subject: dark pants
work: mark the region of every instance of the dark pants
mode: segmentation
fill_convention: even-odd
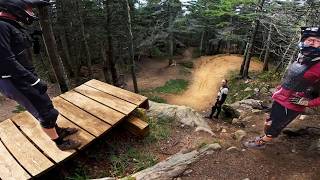
[[[265,129],[265,134],[270,137],[277,137],[285,127],[297,117],[300,113],[300,112],[295,111],[288,109],[276,102],[273,102],[272,108],[271,110],[270,119],[268,119],[266,123],[269,121],[270,126],[267,126]]]
[[[216,110],[217,112],[215,116],[217,119],[221,111],[221,106],[222,106],[221,102],[217,101],[216,102],[215,104],[212,108],[212,109],[211,113],[209,117],[212,118],[214,113],[215,113]]]
[[[19,84],[14,82],[11,78],[9,79],[0,79],[0,92],[7,97],[13,100],[14,100],[26,109],[39,121],[41,126],[44,128],[53,128],[55,127],[58,115],[59,114],[52,104],[52,102],[47,94],[41,94],[34,88],[30,86],[19,86]]]

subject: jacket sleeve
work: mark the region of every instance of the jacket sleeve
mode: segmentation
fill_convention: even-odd
[[[0,23],[0,75],[9,75],[13,78],[18,81],[24,82],[30,85],[34,83],[39,79],[18,62],[13,52],[12,51],[10,44],[11,44],[11,39],[10,28],[4,24]]]
[[[320,106],[320,97],[313,99],[309,101],[308,106],[309,107],[313,107]]]

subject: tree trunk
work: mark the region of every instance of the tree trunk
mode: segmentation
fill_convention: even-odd
[[[111,13],[109,5],[109,0],[107,0],[105,1],[106,11],[106,29],[108,36],[107,40],[108,46],[108,59],[109,67],[111,71],[111,73],[113,85],[118,86],[118,75],[114,60],[113,47],[113,40],[110,27],[111,23]]]
[[[269,70],[268,67],[268,62],[269,58],[270,50],[271,39],[273,31],[273,27],[270,23],[269,29],[270,27],[267,40],[266,49],[265,55],[264,58],[263,71],[267,71]]]
[[[247,56],[245,58],[245,62],[244,69],[242,74],[242,78],[246,79],[247,78],[248,78],[249,69],[250,65],[251,57],[252,57],[252,53],[254,45],[255,38],[259,28],[260,24],[259,17],[257,17],[255,21],[255,26],[251,36],[251,38],[249,42]],[[258,11],[259,12],[261,12],[262,11],[265,0],[261,0],[259,4]]]
[[[127,24],[129,39],[129,52],[131,64],[131,72],[134,88],[135,93],[139,93],[139,91],[137,83],[136,72],[135,68],[134,51],[134,46],[133,39],[132,28],[131,21],[130,8],[128,0],[126,0],[127,14]]]
[[[246,60],[247,53],[248,51],[249,43],[246,43],[246,47],[244,52],[243,59],[241,66],[239,75],[242,76],[243,72],[244,72],[244,68]]]
[[[77,0],[75,1],[76,3],[77,11],[80,23],[81,31],[81,33],[83,41],[85,47],[85,51],[87,56],[87,60],[86,60],[89,73],[90,78],[93,78],[92,65],[92,60],[89,46],[87,38],[87,34],[85,33],[85,29],[84,22],[82,17],[82,13],[79,9],[83,7],[80,7],[79,2]]]
[[[67,79],[61,60],[59,55],[58,54],[57,46],[55,38],[53,32],[51,24],[49,18],[48,8],[46,7],[41,7],[43,8],[39,8],[40,24],[43,32],[43,36],[45,44],[46,49],[50,60],[50,62],[55,72],[56,77],[60,86],[61,92],[67,92],[68,90],[68,86]]]
[[[170,55],[169,60],[169,65],[170,67],[173,63],[174,47],[173,29],[173,18],[171,5],[171,1],[169,1],[169,6],[168,4],[169,12],[169,54],[170,52],[169,57]]]
[[[205,30],[203,30],[201,37],[200,45],[199,52],[200,54],[198,55],[202,56],[203,46],[204,38],[205,34]]]
[[[103,71],[105,79],[105,82],[109,83],[110,84],[111,84],[110,71],[108,64],[109,66],[109,64],[106,52],[106,49],[103,42],[101,42],[101,54],[103,61]]]
[[[68,42],[67,44],[66,34],[64,30],[64,28],[61,32],[60,30],[60,39],[62,48],[62,52],[65,60],[63,61],[63,65],[64,64],[66,68],[69,73],[70,77],[74,77],[74,73],[71,65],[71,61],[69,47]]]

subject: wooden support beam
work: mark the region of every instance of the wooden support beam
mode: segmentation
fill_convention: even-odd
[[[133,117],[123,122],[123,125],[128,131],[137,136],[142,137],[146,136],[149,132],[149,124],[141,119],[136,117]]]

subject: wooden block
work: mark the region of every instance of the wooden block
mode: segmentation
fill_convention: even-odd
[[[137,108],[137,105],[133,104],[123,100],[111,95],[96,89],[86,85],[82,85],[78,87],[73,90],[81,94],[99,102],[107,106],[120,112],[124,114],[128,114],[130,113]]]
[[[55,106],[55,107],[62,115],[72,122],[84,129],[88,132],[97,137],[101,135],[107,131],[111,128],[111,125],[110,125],[105,122],[86,112],[72,104],[65,100],[60,97],[57,97],[52,100]]]
[[[13,123],[11,120],[6,120],[0,123],[0,137],[2,141],[7,148],[25,169],[33,176],[39,175],[42,172],[53,166],[53,163],[38,150],[19,130]]]
[[[144,121],[136,117],[133,117],[124,122],[123,124],[126,129],[132,133],[137,136],[146,136],[149,132],[149,124]]]
[[[136,105],[139,106],[145,102],[146,100],[147,102],[147,98],[138,94],[116,87],[100,81],[93,79],[84,84],[94,88],[109,94],[127,101]]]
[[[36,119],[28,112],[22,112],[24,113],[20,113],[12,118],[11,119],[33,142],[35,144],[42,150],[44,154],[45,154],[57,163],[61,162],[62,161],[71,155],[75,152],[74,150],[68,151],[61,151],[45,132],[42,130],[40,125]]]
[[[19,179],[23,180],[26,179],[30,179],[31,177],[16,161],[7,150],[3,144],[4,143],[0,142],[0,179],[5,180],[12,180]]]
[[[69,91],[59,96],[82,109],[88,112],[106,122],[111,125],[115,125],[116,124],[125,117],[125,115],[108,107],[93,100],[78,93],[74,91]]]
[[[71,139],[76,140],[81,142],[81,145],[79,149],[81,149],[87,145],[93,140],[95,139],[95,137],[82,129],[81,129],[76,125],[68,120],[62,116],[59,116],[58,119],[57,123],[59,127],[70,127],[77,128],[80,130],[75,134],[67,137],[67,139]]]

